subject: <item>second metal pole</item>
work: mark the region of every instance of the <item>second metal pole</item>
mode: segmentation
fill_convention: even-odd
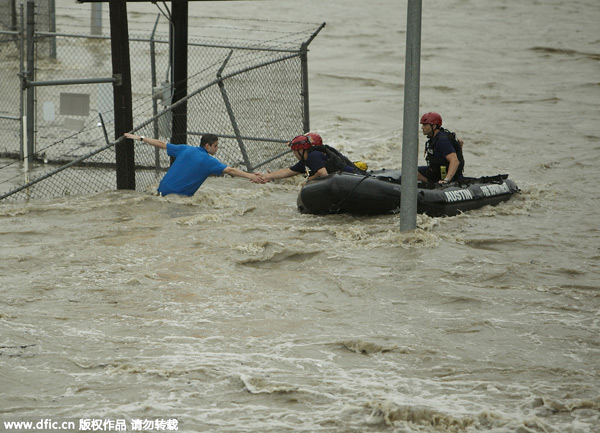
[[[420,78],[421,25],[422,7],[422,0],[408,0],[406,48],[403,129],[402,156],[402,173],[400,219],[401,232],[416,229],[417,201],[418,139],[419,100]]]

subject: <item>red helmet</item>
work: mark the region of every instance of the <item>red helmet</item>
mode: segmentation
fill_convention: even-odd
[[[431,124],[435,125],[442,126],[442,119],[440,115],[438,113],[434,112],[428,112],[421,117],[420,124]]]
[[[306,135],[314,146],[322,146],[323,144],[323,142],[321,137],[319,134],[312,132],[310,132],[306,134]]]
[[[289,144],[292,150],[306,149],[311,148],[312,144],[308,136],[304,135],[300,135],[300,136],[295,137]]]

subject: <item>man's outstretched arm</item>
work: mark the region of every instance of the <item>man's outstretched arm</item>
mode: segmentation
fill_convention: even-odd
[[[251,180],[256,183],[264,183],[266,182],[262,181],[260,173],[249,173],[238,169],[233,167],[227,166],[223,171],[223,172],[232,176],[243,177]]]
[[[158,148],[162,149],[166,149],[168,147],[167,146],[166,142],[157,139],[144,137],[139,135],[127,133],[123,134],[128,138],[134,140],[139,140],[143,139],[144,142]]]

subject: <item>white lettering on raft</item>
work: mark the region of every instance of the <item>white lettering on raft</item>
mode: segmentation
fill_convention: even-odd
[[[473,199],[473,195],[471,191],[469,190],[457,190],[453,191],[445,191],[444,193],[446,196],[448,202],[453,202],[460,201],[469,200]]]
[[[497,184],[481,186],[481,190],[486,197],[508,193],[510,193],[510,189],[506,183],[501,183],[503,184]]]

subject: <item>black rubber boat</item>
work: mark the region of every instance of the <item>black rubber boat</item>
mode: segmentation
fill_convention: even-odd
[[[361,215],[374,215],[399,212],[401,197],[401,175],[399,170],[382,170],[370,172],[366,175],[346,173],[336,173],[310,181],[300,191],[297,201],[298,208],[301,213],[321,215],[327,214],[346,213]],[[451,216],[488,205],[494,205],[507,200],[520,191],[516,184],[505,174],[466,179],[443,185],[418,183],[417,212],[433,216]]]

